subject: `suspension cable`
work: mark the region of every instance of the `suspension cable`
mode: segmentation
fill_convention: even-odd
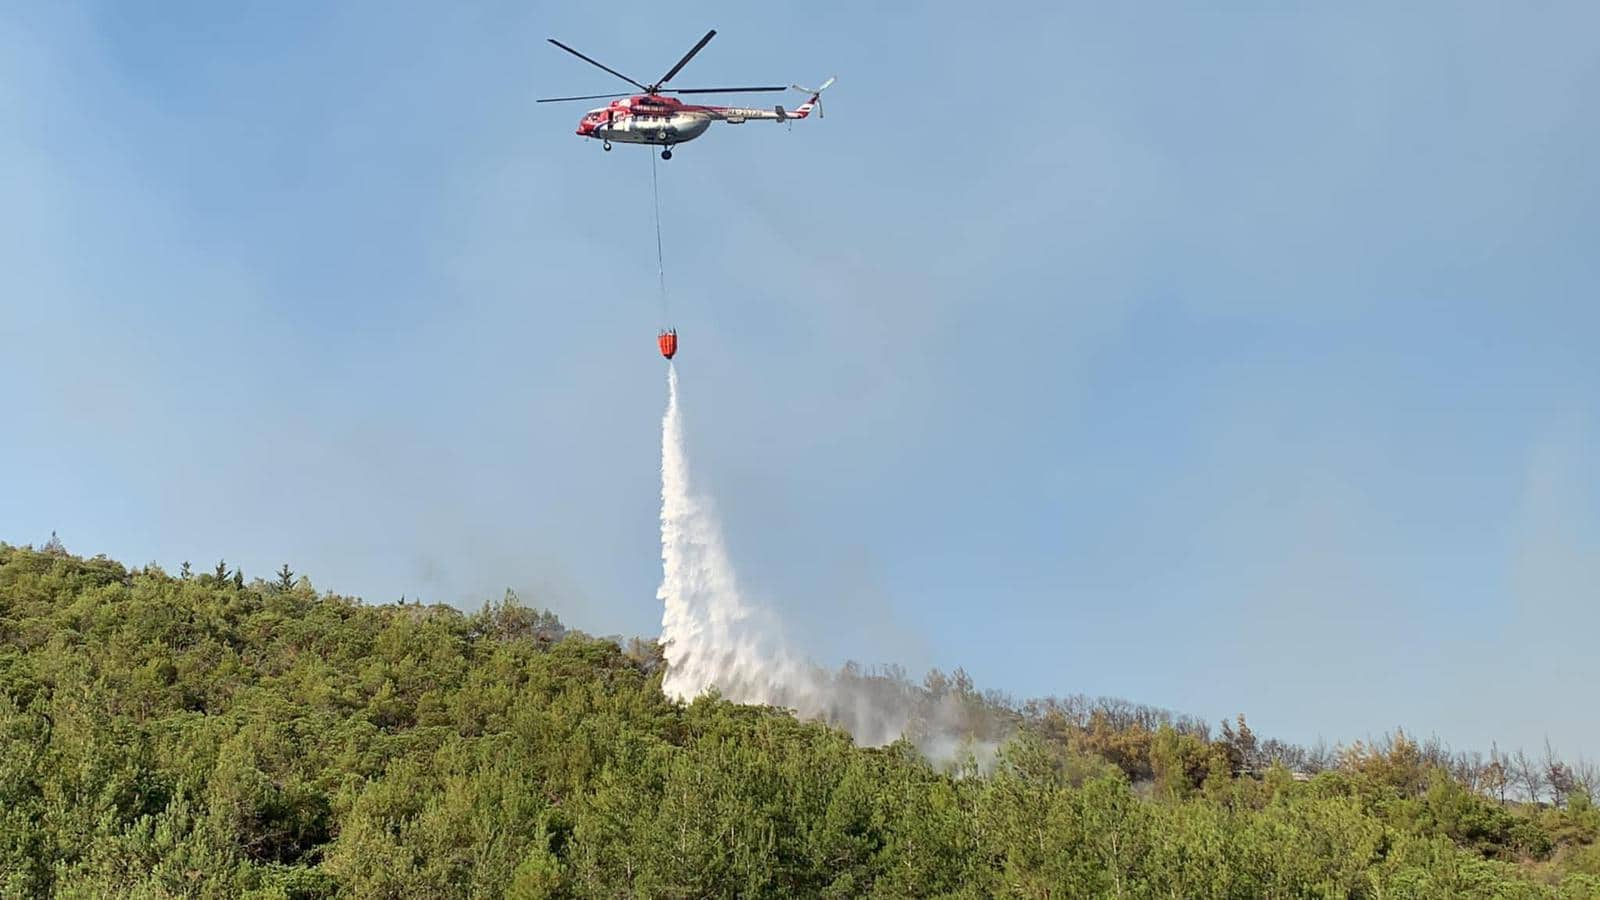
[[[658,258],[658,278],[660,313],[663,327],[668,326],[668,305],[664,266],[664,257],[662,249],[660,207],[656,155],[651,147],[648,154],[651,160],[652,188],[654,204],[655,230]]]

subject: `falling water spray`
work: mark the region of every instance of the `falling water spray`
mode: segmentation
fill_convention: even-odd
[[[680,418],[678,377],[675,366],[668,365],[668,406],[662,422],[662,494],[661,529],[663,580],[657,596],[664,604],[663,637],[668,668],[663,688],[672,697],[688,700],[714,687],[725,696],[738,702],[790,705],[792,699],[817,690],[809,667],[795,660],[782,639],[780,627],[767,609],[749,604],[742,598],[717,518],[707,498],[692,492]]]
[[[969,750],[981,759],[992,756],[993,743],[972,741],[971,710],[953,707],[950,697],[933,698],[901,681],[825,671],[798,654],[785,638],[781,622],[770,609],[745,597],[739,588],[716,513],[707,496],[693,491],[685,448],[676,367],[668,363],[668,404],[662,423],[662,489],[661,530],[663,580],[657,595],[664,605],[662,639],[667,666],[662,690],[675,699],[690,700],[714,688],[732,702],[787,707],[803,718],[825,720],[845,728],[860,744],[881,745],[908,734],[933,758],[952,759]]]

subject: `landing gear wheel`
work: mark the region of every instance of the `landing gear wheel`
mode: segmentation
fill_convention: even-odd
[[[670,160],[672,157],[672,151],[669,149],[663,149],[661,153],[661,158],[664,160]]]
[[[604,151],[608,152],[612,150],[612,145],[609,140],[605,140],[602,145]]]

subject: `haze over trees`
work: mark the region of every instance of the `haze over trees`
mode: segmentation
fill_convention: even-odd
[[[844,733],[775,709],[739,706],[711,697],[680,705],[661,694],[662,656],[655,643],[592,638],[508,597],[471,615],[446,606],[372,605],[317,590],[288,566],[264,581],[221,563],[201,573],[185,562],[179,573],[73,556],[55,540],[39,550],[0,544],[0,894],[9,897],[1073,897],[1600,897],[1600,772],[1554,753],[1456,753],[1398,732],[1374,745],[1302,749],[1256,735],[1242,716],[1219,727],[1136,704],[1068,696],[1014,704],[979,692],[960,671],[911,685],[900,672],[850,673],[958,710],[980,738],[1002,723],[1007,737],[991,764],[933,765],[906,741],[877,749],[855,747]]]

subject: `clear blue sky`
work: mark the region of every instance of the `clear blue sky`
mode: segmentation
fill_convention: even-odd
[[[1103,692],[1217,718],[1244,710],[1260,731],[1300,741],[1361,739],[1399,725],[1467,747],[1552,741],[1565,753],[1600,754],[1600,469],[1600,8],[1588,3],[1156,4],[621,4],[23,3],[0,9],[0,540],[37,544],[57,529],[71,550],[175,568],[225,558],[260,576],[286,561],[323,587],[387,602],[403,595],[473,607],[509,586],[595,633],[656,634],[658,431],[662,398],[646,150],[601,151],[571,133],[585,105],[538,106],[534,97],[607,91],[617,84],[543,42],[553,35],[645,80],[660,74],[709,26],[720,34],[678,80],[702,84],[838,80],[821,121],[719,127],[662,166],[668,272],[696,475],[721,506],[741,575],[819,659],[967,668],[980,685],[1017,694]]]

